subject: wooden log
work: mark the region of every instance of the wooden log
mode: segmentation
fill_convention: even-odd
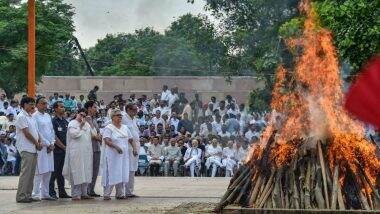
[[[301,163],[299,167],[300,172],[299,183],[298,182],[299,186],[299,187],[296,188],[299,189],[300,199],[300,209],[304,209],[305,207],[305,198],[304,191],[303,186],[304,188],[305,172],[305,168],[304,164],[306,163],[302,162]],[[297,185],[297,182],[296,183]]]
[[[263,201],[264,198],[269,196],[270,192],[269,192],[274,180],[274,178],[276,171],[274,168],[272,168],[270,177],[269,178],[261,194],[261,195],[255,203],[255,207],[257,207],[257,205],[260,205],[262,201],[263,203],[263,205],[265,201]]]
[[[249,178],[245,180],[245,183],[241,189],[240,192],[234,202],[234,203],[241,204],[242,197],[246,194],[247,194],[248,188],[250,185],[252,181],[251,178],[252,180],[252,175],[253,174],[249,173],[250,174],[250,178],[249,176],[246,178]]]
[[[364,195],[362,191],[359,189],[359,198],[361,202],[362,206],[362,208],[364,208],[366,210],[370,210],[370,209],[367,199]]]
[[[259,193],[260,188],[262,185],[263,179],[261,175],[260,175],[255,183],[255,184],[251,192],[251,194],[249,200],[249,205],[252,206],[253,206],[254,203]]]
[[[375,197],[375,202],[378,201],[379,201],[379,204],[380,202],[380,195],[378,189],[375,189],[373,185],[371,184],[370,180],[367,175],[363,169],[364,168],[360,166],[357,168],[359,168],[361,172],[364,177],[364,178],[370,187]],[[379,210],[380,208],[380,204],[379,205]],[[376,202],[375,204],[377,204]]]
[[[296,180],[294,179],[292,179],[293,183],[293,200],[295,209],[300,209],[299,195],[298,188],[296,182]],[[294,178],[294,175],[293,176]]]
[[[306,173],[305,182],[303,187],[305,194],[304,193],[305,198],[304,203],[305,201],[305,205],[304,208],[306,209],[310,209],[312,208],[311,203],[311,198],[310,194],[311,190],[311,182],[312,166],[312,162],[310,159],[307,163],[307,169]]]
[[[236,198],[244,184],[248,181],[246,180],[250,180],[251,175],[250,171],[240,182],[234,189],[226,200],[227,204],[231,204]]]
[[[339,186],[338,180],[339,176],[339,169],[338,165],[335,165],[334,170],[333,182],[333,186],[331,196],[332,194],[331,201],[331,207],[329,207],[333,210],[335,210],[337,205],[338,186]]]
[[[226,206],[230,203],[231,203],[232,199],[235,195],[236,193],[244,182],[246,177],[250,176],[251,170],[248,168],[246,168],[239,176],[230,186],[227,190],[225,194],[223,196],[220,201],[217,205],[214,210],[215,212],[219,212]]]
[[[338,184],[338,200],[339,210],[346,210],[344,202],[341,188],[340,184]]]
[[[322,174],[321,169],[319,166],[316,170],[316,185],[314,191],[314,193],[318,208],[320,209],[324,209],[326,208],[325,204],[325,200],[322,193]]]
[[[283,190],[283,186],[281,178],[280,180],[280,184],[279,184],[280,192],[281,206],[279,207],[283,208],[286,208],[285,195]]]
[[[265,192],[263,197],[261,201],[257,207],[258,208],[262,208],[267,201],[267,200],[269,197],[269,196],[272,192],[274,187],[274,183],[273,180],[272,181],[269,188],[267,192]]]
[[[278,170],[275,181],[274,188],[272,195],[273,204],[273,208],[280,208],[282,207],[281,192],[281,188],[280,183],[281,185],[281,180],[283,173],[282,167],[280,170]]]
[[[369,204],[370,209],[373,210],[374,208],[374,206],[371,195],[368,190],[367,187],[367,185],[369,185],[366,181],[363,174],[361,173],[359,174],[362,184],[362,185],[365,191],[365,195]]]
[[[310,199],[312,208],[314,209],[318,208],[318,205],[315,203],[312,202],[316,202],[315,192],[316,180],[316,169],[317,169],[316,165],[316,161],[314,153],[313,154],[311,162],[312,167],[311,171],[310,180]]]
[[[323,183],[324,195],[326,206],[326,207],[328,210],[330,206],[329,203],[328,191],[326,173],[325,163],[321,146],[321,142],[319,141],[318,140],[317,145],[319,158],[322,174]]]

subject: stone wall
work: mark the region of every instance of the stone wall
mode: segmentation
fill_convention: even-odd
[[[249,76],[233,77],[231,84],[227,83],[224,77],[212,76],[205,77],[187,76],[148,76],[144,77],[140,76],[120,76],[105,77],[101,76],[89,77],[55,76],[44,76],[38,87],[38,93],[42,93],[46,96],[50,96],[55,92],[62,94],[69,93],[77,96],[81,94],[87,95],[89,91],[97,84],[100,88],[98,96],[108,102],[112,100],[114,95],[122,93],[126,99],[132,92],[139,96],[146,93],[150,97],[155,93],[161,93],[162,85],[166,84],[170,87],[178,87],[180,92],[185,92],[187,98],[193,99],[193,94],[199,93],[204,101],[209,100],[211,96],[215,96],[218,100],[222,99],[229,94],[236,98],[239,103],[245,102],[250,91],[256,88],[263,87],[263,83],[258,81],[254,78]]]

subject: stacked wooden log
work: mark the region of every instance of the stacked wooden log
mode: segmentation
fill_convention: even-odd
[[[228,205],[239,205],[243,207],[259,208],[297,209],[319,209],[342,210],[358,209],[365,210],[380,210],[380,197],[377,185],[373,185],[365,171],[362,167],[358,167],[360,170],[354,174],[350,168],[339,163],[334,163],[333,167],[329,166],[327,159],[328,146],[320,141],[317,142],[315,147],[307,148],[296,148],[297,151],[289,163],[279,166],[268,158],[276,147],[274,133],[269,138],[265,148],[262,149],[260,156],[255,156],[243,166],[239,168],[231,180],[228,188],[215,210],[218,212]]]

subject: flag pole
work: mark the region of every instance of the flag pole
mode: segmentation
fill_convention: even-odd
[[[36,91],[35,72],[35,45],[36,47],[35,38],[36,40],[35,33],[35,4],[35,0],[28,0],[28,71],[27,88],[27,92],[28,96],[33,97],[35,97]]]

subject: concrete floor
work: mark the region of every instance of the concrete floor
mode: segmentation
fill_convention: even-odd
[[[70,214],[83,213],[201,213],[210,212],[215,204],[224,193],[229,182],[229,178],[208,178],[168,177],[137,177],[136,182],[135,193],[141,197],[130,199],[121,201],[113,199],[110,201],[103,201],[102,198],[77,202],[73,202],[68,199],[60,200],[52,202],[45,201],[28,204],[20,204],[15,202],[15,196],[17,187],[18,177],[0,177],[0,213],[21,213],[25,214],[54,213],[66,213]],[[100,176],[97,185],[96,192],[101,194],[102,190],[100,184],[101,178]],[[66,192],[70,193],[69,188]]]

